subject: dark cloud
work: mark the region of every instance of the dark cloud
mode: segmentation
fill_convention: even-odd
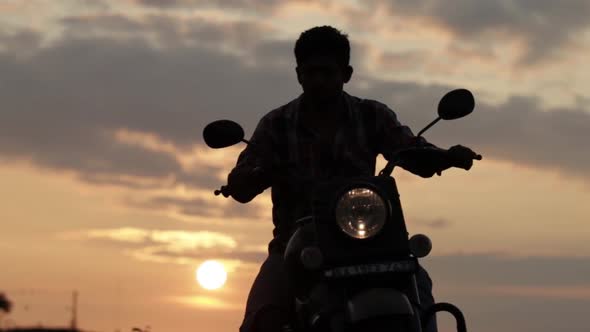
[[[193,4],[201,2],[202,1],[194,0],[190,1],[184,0],[138,0],[137,3],[141,4],[139,5],[158,7],[158,8],[165,7],[163,8],[169,7],[173,7],[178,6],[182,4],[189,4],[193,3]]]
[[[88,9],[94,9],[98,10],[105,11],[109,10],[111,7],[107,0],[76,0],[75,5],[81,7],[79,8]]]
[[[70,16],[63,18],[60,22],[64,28],[65,39],[86,39],[90,37],[102,37],[107,36],[112,39],[123,39],[134,38],[155,41],[159,47],[171,49],[180,48],[219,49],[230,46],[237,50],[250,50],[254,44],[272,36],[275,30],[269,26],[257,21],[218,21],[199,17],[180,17],[176,15],[163,13],[155,14],[147,14],[137,17],[114,13],[115,14],[98,14],[82,16]]]
[[[556,331],[581,332],[587,329],[586,310],[590,305],[590,286],[588,278],[590,271],[590,257],[514,257],[492,254],[466,254],[429,257],[421,261],[433,280],[433,293],[437,302],[450,302],[458,306],[463,312],[466,318],[469,330],[486,332],[505,331]],[[446,330],[455,330],[454,324],[449,324],[449,318],[442,314],[438,316],[440,328]]]
[[[293,68],[293,74],[296,61],[294,58],[294,41],[289,41],[267,40],[258,42],[253,50],[252,59],[260,66],[267,66],[275,68],[278,71],[285,71],[286,69]]]
[[[588,276],[590,275],[590,258],[586,257],[513,257],[495,254],[460,254],[456,255],[436,256],[426,258],[423,262],[434,279],[446,284],[470,286],[526,286],[530,287],[537,286],[543,287],[566,286],[581,286],[590,287]]]
[[[214,189],[218,189],[223,183],[220,182],[225,179],[218,179],[217,174],[223,173],[224,169],[220,166],[216,167],[210,166],[200,166],[199,168],[191,171],[184,171],[177,174],[175,178],[177,182],[185,185],[190,188],[205,188],[209,189],[213,192]],[[206,158],[204,155],[202,158]],[[229,169],[225,171],[229,172]]]
[[[477,290],[481,292],[485,291],[498,290],[502,287],[513,290],[523,286],[534,289],[589,288],[588,298],[590,302],[590,257],[584,256],[577,257],[559,256],[512,256],[499,253],[460,253],[437,256],[429,256],[421,260],[421,264],[425,267],[437,286],[444,288],[461,288],[465,291]],[[84,233],[84,238],[102,245],[111,245],[121,249],[144,250],[158,256],[174,258],[201,258],[212,257],[232,259],[241,259],[251,262],[266,256],[264,248],[252,248],[236,242],[234,238],[222,233],[202,231],[153,230],[134,228],[111,229],[93,230]]]
[[[36,31],[29,29],[23,29],[14,31],[0,30],[0,52],[3,51],[10,54],[18,54],[19,57],[30,55],[35,51],[40,44],[42,40],[41,36]]]
[[[277,73],[277,79],[291,78],[296,79],[295,73],[296,61],[294,54],[294,46],[295,40],[267,40],[263,39],[256,42],[252,48],[252,53],[247,60],[254,61],[257,67],[270,68]],[[367,44],[350,39],[351,47],[351,56],[350,63],[356,71],[363,71],[366,67],[366,61],[369,51]],[[392,62],[387,64],[395,65]],[[294,91],[300,90],[298,87]]]
[[[277,104],[286,101],[295,89],[294,78],[290,83],[286,74],[260,68],[248,68],[236,57],[195,47],[186,47],[163,51],[150,46],[144,39],[134,38],[119,40],[96,37],[63,39],[25,59],[18,59],[9,54],[0,55],[0,66],[4,75],[0,78],[3,107],[0,111],[0,150],[4,159],[25,159],[45,168],[76,171],[82,179],[110,183],[123,181],[120,176],[131,176],[165,178],[173,176],[189,185],[195,186],[212,183],[214,169],[201,169],[193,173],[183,171],[174,156],[116,142],[112,136],[117,129],[126,129],[155,135],[162,141],[187,151],[201,142],[201,132],[206,123],[219,118],[231,118],[241,122],[250,133],[257,119]],[[286,83],[280,86],[273,85],[277,79]]]
[[[404,52],[395,53],[391,52],[385,52],[379,55],[376,60],[376,64],[381,70],[386,71],[393,71],[397,72],[404,71],[415,71],[423,67],[428,57],[428,53],[421,51],[406,51]]]
[[[317,2],[326,3],[331,1],[321,0],[290,0],[286,1],[280,0],[137,0],[138,4],[145,6],[163,9],[180,8],[212,7],[228,9],[235,9],[261,11],[265,12],[273,9],[278,6],[289,2],[296,3],[308,3]]]
[[[120,129],[150,134],[182,151],[188,151],[201,142],[201,130],[208,122],[225,117],[243,123],[248,136],[263,114],[297,96],[300,90],[295,77],[291,42],[271,40],[256,36],[257,25],[231,23],[228,27],[202,22],[195,25],[194,40],[208,40],[216,44],[172,42],[177,47],[163,48],[149,43],[149,31],[160,31],[167,40],[186,40],[180,29],[169,16],[152,16],[145,20],[133,20],[118,15],[94,18],[69,18],[64,21],[66,32],[63,39],[42,48],[27,58],[17,58],[11,53],[0,53],[0,83],[3,106],[0,112],[0,153],[4,159],[25,159],[47,169],[75,171],[80,178],[91,182],[145,186],[141,181],[128,180],[134,177],[168,181],[172,178],[193,187],[216,188],[219,169],[203,167],[193,172],[186,172],[172,154],[121,143],[113,139],[113,133]],[[583,108],[543,110],[536,97],[514,97],[499,105],[478,103],[475,113],[464,119],[438,125],[427,137],[444,147],[459,143],[473,147],[485,156],[514,161],[540,168],[555,169],[587,178],[590,167],[590,156],[584,153],[590,130],[590,116]],[[383,101],[397,111],[401,120],[416,129],[433,119],[438,99],[453,86],[419,84],[412,82],[381,81],[357,74],[347,89],[354,94]],[[226,31],[247,30],[242,39],[244,55],[231,55],[220,50]],[[353,62],[361,63],[367,49],[362,44],[355,44]],[[125,39],[93,32],[101,29],[129,32]],[[357,85],[361,81],[368,84],[368,89]],[[25,38],[32,41],[40,38],[30,37]],[[67,33],[75,29],[79,34]],[[475,91],[476,100],[481,92]]]
[[[66,38],[71,38],[74,36],[83,36],[94,35],[103,33],[118,34],[135,34],[139,33],[144,25],[142,24],[140,20],[127,16],[119,14],[96,14],[92,15],[67,16],[61,19],[60,18],[60,23],[65,29],[64,33],[68,35]]]
[[[546,332],[558,330],[572,332],[581,332],[586,330],[585,314],[590,303],[590,285],[587,277],[590,273],[590,257],[514,257],[497,254],[472,254],[466,253],[428,257],[421,260],[433,281],[434,296],[438,302],[450,302],[459,306],[465,314],[470,329],[484,332],[505,331],[527,331],[532,330]],[[168,263],[197,263],[205,259],[218,259],[239,260],[246,263],[261,264],[266,256],[266,252],[262,250],[254,250],[239,245],[233,246],[224,236],[212,234],[208,237],[201,236],[183,236],[174,232],[175,236],[155,236],[158,232],[134,230],[124,232],[102,232],[100,237],[93,237],[93,241],[102,240],[99,245],[114,246],[132,254],[137,259]],[[449,319],[439,315],[440,330],[452,330]],[[127,234],[130,241],[125,241],[125,237],[113,236],[108,234]],[[558,329],[563,325],[563,320],[567,320],[567,328]],[[206,247],[204,244],[207,237],[212,239]],[[559,319],[555,318],[555,313],[559,313]]]
[[[590,257],[544,256],[513,256],[496,253],[460,253],[437,256],[429,256],[421,260],[421,264],[425,267],[438,287],[450,289],[463,288],[462,292],[476,290],[483,292],[502,288],[515,289],[522,287],[537,289],[581,288],[590,287],[588,277],[590,273]],[[114,246],[123,250],[128,249],[160,257],[194,259],[212,258],[240,259],[249,262],[259,262],[267,254],[263,248],[252,248],[223,233],[203,231],[158,230],[135,228],[120,228],[116,229],[100,229],[83,232],[83,239],[91,240],[95,244]],[[79,235],[73,239],[80,239]]]
[[[451,227],[453,223],[449,220],[444,218],[438,218],[430,220],[420,219],[416,219],[408,218],[407,222],[408,224],[413,226],[414,225],[420,227],[426,227],[434,229],[442,229]]]
[[[367,2],[369,10],[373,10],[387,8],[390,14],[394,17],[417,19],[433,22],[451,31],[461,40],[468,40],[473,43],[482,45],[499,43],[510,39],[523,40],[526,48],[525,53],[518,63],[530,65],[559,55],[562,48],[577,40],[579,35],[590,26],[590,22],[587,18],[590,13],[590,3],[585,0],[569,0],[557,2],[546,0],[537,1],[523,0],[489,1],[456,0],[451,2],[442,0],[414,1],[396,0],[390,1],[372,0]]]
[[[497,106],[478,101],[478,96],[485,92],[473,91],[476,101],[475,111],[466,118],[439,124],[424,135],[430,141],[445,148],[457,144],[469,146],[483,155],[498,159],[506,160],[542,169],[557,170],[569,175],[586,178],[590,177],[590,155],[584,153],[586,142],[590,141],[590,113],[584,108],[555,109],[544,110],[538,97],[524,96],[513,96]],[[458,87],[439,85],[421,85],[411,82],[378,81],[368,78],[369,88],[361,91],[368,98],[381,100],[391,106],[398,114],[401,121],[410,125],[416,132],[436,117],[436,111],[439,99],[447,92]]]
[[[518,61],[518,65],[534,65],[546,60],[564,56],[563,48],[580,42],[578,36],[590,26],[590,21],[586,20],[590,12],[590,3],[584,0],[568,0],[557,2],[546,0],[535,1],[523,0],[486,1],[457,0],[450,2],[441,0],[415,1],[395,0],[391,1],[377,0],[366,1],[358,8],[328,0],[321,3],[327,8],[338,5],[350,25],[362,30],[374,12],[386,10],[391,15],[392,28],[398,29],[400,20],[408,19],[419,20],[436,24],[450,31],[457,37],[457,41],[450,46],[453,51],[465,47],[462,42],[469,42],[471,53],[477,53],[483,57],[495,56],[490,48],[491,45],[498,45],[509,40],[521,42],[525,48],[524,53]],[[139,5],[164,9],[194,7],[213,7],[226,9],[249,10],[255,13],[265,13],[285,4],[285,1],[267,0],[245,0],[235,1],[217,0],[213,1],[187,0],[164,1],[160,0],[138,0]],[[289,2],[313,2],[309,0],[292,0]]]

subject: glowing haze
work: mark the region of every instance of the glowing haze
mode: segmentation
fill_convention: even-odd
[[[205,148],[200,130],[213,119],[230,118],[240,122],[250,134],[260,116],[300,94],[294,74],[293,44],[301,31],[317,25],[334,25],[350,36],[355,74],[345,89],[355,95],[380,100],[396,110],[400,119],[417,131],[434,117],[437,100],[447,91],[462,86],[474,91],[477,102],[475,113],[464,119],[438,124],[426,137],[443,148],[463,143],[485,156],[471,171],[449,170],[441,177],[424,179],[396,170],[410,233],[427,233],[433,240],[433,253],[423,261],[435,283],[435,298],[462,306],[472,331],[587,331],[586,314],[590,304],[590,156],[587,145],[590,140],[590,73],[585,62],[590,46],[590,3],[584,0],[542,1],[342,1],[254,1],[143,0],[27,1],[7,0],[0,2],[0,196],[1,202],[0,261],[3,267],[0,288],[15,305],[0,325],[69,325],[71,292],[79,291],[79,327],[99,331],[129,331],[134,327],[173,332],[204,330],[234,332],[241,322],[246,295],[271,238],[270,203],[267,192],[247,206],[212,195],[233,165],[241,147],[216,152]],[[220,261],[227,270],[227,283],[214,293],[201,288],[194,278],[197,267],[206,260]],[[451,321],[442,317],[441,331],[452,331]]]

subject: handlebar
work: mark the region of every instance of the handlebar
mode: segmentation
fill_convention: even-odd
[[[278,164],[274,164],[271,168],[269,176],[273,179],[271,181],[274,185],[274,183],[287,181],[295,181],[301,183],[308,183],[314,179],[310,176],[302,175],[295,171],[291,168],[292,166],[288,164],[285,166],[281,166]],[[227,184],[222,186],[218,189],[214,191],[215,196],[219,196],[220,194],[227,198],[231,195],[232,189],[229,184]],[[252,175],[255,175],[256,172],[259,172],[259,174],[266,173],[262,168],[256,167],[253,171]]]
[[[429,146],[418,146],[398,150],[393,153],[384,169],[379,172],[379,176],[390,176],[394,169],[402,159],[402,154],[415,153],[412,159],[424,159],[424,162],[429,162],[429,160],[435,160],[438,158],[445,159],[445,150]],[[296,178],[298,182],[309,180],[307,177],[296,174],[293,172],[284,171],[290,167],[282,167],[276,166],[271,174],[275,179],[273,182]],[[215,196],[222,195],[227,198],[231,195],[231,189],[228,185],[224,185],[214,191]],[[473,158],[473,160],[482,160],[483,158],[480,154],[476,154]],[[441,175],[442,170],[436,172],[436,174]]]
[[[401,149],[393,152],[386,166],[379,172],[379,176],[390,176],[394,168],[399,165],[399,162],[403,160],[404,154],[412,154],[414,155],[409,159],[418,160],[422,159],[424,163],[432,162],[439,159],[444,166],[445,157],[447,159],[446,150],[441,149],[431,146],[424,146],[419,145],[408,148]],[[473,158],[473,160],[482,160],[483,158],[480,154],[476,154]],[[447,167],[443,167],[443,169],[449,168],[457,165],[451,165]],[[441,175],[442,171],[441,169],[435,173]]]
[[[227,185],[223,185],[225,186],[221,186],[221,188],[214,191],[214,195],[217,196],[219,196],[220,194],[224,194],[222,195],[227,198],[228,197],[231,195],[231,191],[229,190],[229,186]]]

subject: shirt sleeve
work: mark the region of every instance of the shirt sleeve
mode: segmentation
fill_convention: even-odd
[[[379,143],[379,152],[384,156],[386,160],[391,160],[396,151],[405,149],[419,144],[430,145],[424,138],[415,136],[409,127],[401,124],[393,110],[383,104],[377,103],[376,106],[376,118],[375,120],[377,136],[380,138]]]
[[[240,183],[240,185],[232,188],[234,192],[233,196],[249,197],[250,200],[261,193],[271,185],[271,181],[270,170],[272,169],[274,152],[273,145],[274,140],[272,128],[272,124],[268,116],[264,116],[259,122],[250,140],[250,144],[240,153],[235,166],[228,177],[228,183],[235,182]],[[254,170],[258,170],[256,176],[248,177],[247,174],[254,174]],[[241,178],[236,180],[238,173]]]
[[[437,148],[436,146],[430,143],[422,137],[416,137],[410,128],[400,123],[395,112],[385,105],[377,102],[376,109],[376,125],[377,137],[379,137],[379,152],[383,155],[386,160],[391,161],[397,151],[420,145],[418,146]],[[436,172],[436,168],[429,164],[419,163],[413,160],[403,159],[398,162],[399,166],[412,173],[424,177],[430,177]]]

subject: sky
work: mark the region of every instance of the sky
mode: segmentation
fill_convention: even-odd
[[[590,73],[585,61],[590,47],[590,2],[583,0],[422,1],[386,0],[207,0],[0,0],[0,221],[0,288],[14,304],[12,313],[0,317],[2,325],[69,325],[72,291],[79,292],[78,326],[90,331],[128,331],[149,326],[152,331],[180,332],[200,330],[236,331],[241,322],[247,293],[262,261],[272,234],[270,195],[267,191],[246,206],[211,194],[223,183],[243,145],[216,151],[204,146],[201,129],[215,119],[232,119],[242,124],[248,136],[265,113],[296,98],[302,91],[295,78],[293,44],[302,31],[318,25],[333,25],[348,35],[352,45],[351,61],[355,71],[345,90],[354,95],[387,103],[415,133],[435,117],[438,100],[451,89],[469,88],[477,99],[474,113],[463,119],[438,123],[425,137],[444,149],[456,144],[468,146],[485,157],[468,172],[456,169],[445,171],[443,176],[423,179],[401,170],[395,170],[410,234],[425,233],[433,240],[433,253],[422,261],[434,281],[434,298],[462,307],[471,331],[586,332],[590,293],[590,158],[587,145],[590,140]],[[218,291],[203,290],[195,280],[195,269],[206,259],[221,260],[228,270],[228,283]],[[439,317],[441,332],[454,330],[450,317]]]

